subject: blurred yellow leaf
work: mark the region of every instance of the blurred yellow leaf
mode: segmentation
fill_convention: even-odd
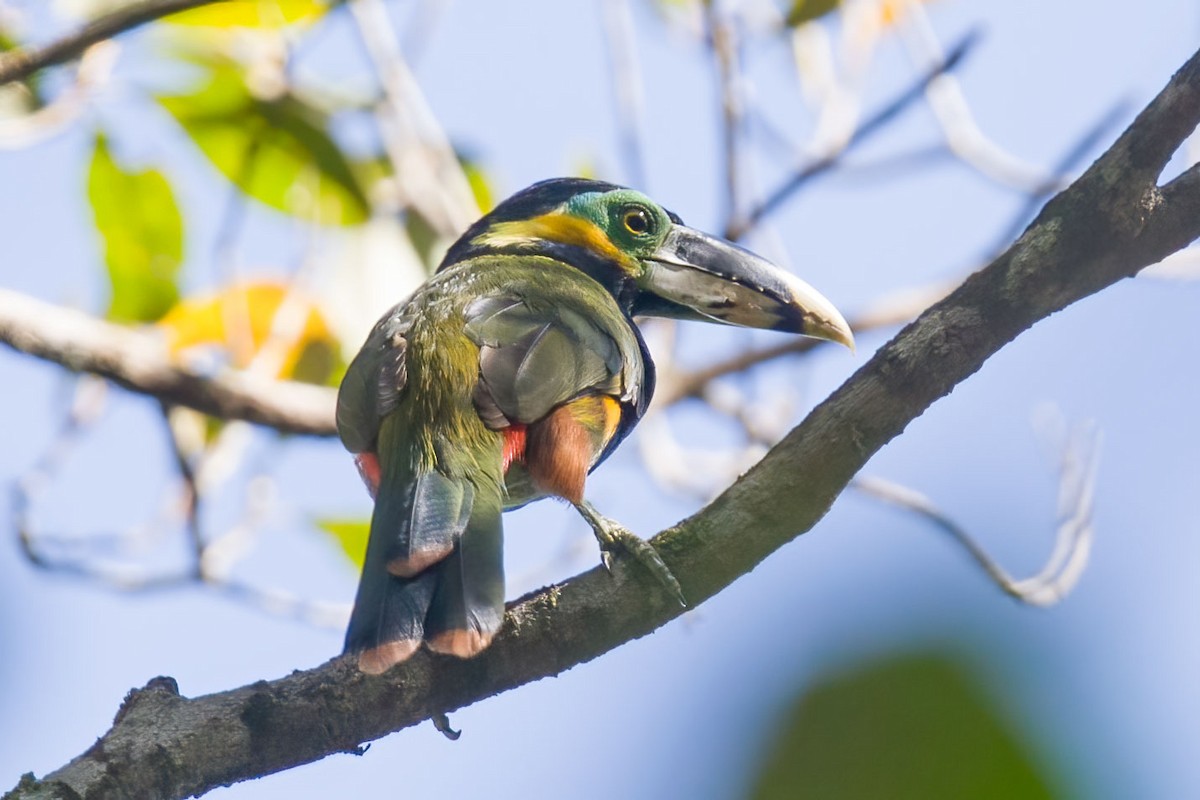
[[[909,4],[913,0],[883,0],[879,6],[879,11],[882,23],[885,27],[895,25],[901,20],[909,10]],[[916,2],[921,2],[928,3],[933,0],[916,0]]]
[[[315,0],[233,0],[178,13],[167,18],[172,24],[219,28],[242,27],[271,28],[311,20],[323,14],[327,9],[326,3]]]
[[[836,9],[842,4],[840,0],[792,0],[786,14],[785,21],[788,27],[796,27],[820,19]],[[869,10],[877,13],[879,24],[885,27],[897,24],[905,15],[911,2],[932,2],[932,0],[882,0]]]
[[[178,304],[160,320],[159,325],[166,332],[169,347],[175,355],[195,347],[215,347],[225,354],[232,366],[242,370],[256,363],[274,377],[320,384],[328,384],[343,371],[337,342],[323,316],[313,303],[282,283],[256,282],[235,284],[215,294],[188,299]]]
[[[339,519],[319,519],[315,522],[319,528],[332,536],[337,542],[350,560],[361,570],[363,566],[370,528],[370,519],[357,520]]]

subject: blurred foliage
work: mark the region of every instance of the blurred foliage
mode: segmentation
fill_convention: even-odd
[[[478,161],[460,154],[459,161],[481,214],[488,214],[495,207],[495,197],[487,175]]]
[[[792,28],[815,20],[828,14],[840,5],[840,0],[793,0],[786,15],[786,24]]]
[[[370,519],[357,520],[347,519],[320,519],[316,521],[317,527],[329,534],[335,539],[357,569],[361,570],[365,559],[365,553],[369,535]]]
[[[411,210],[405,215],[404,222],[405,232],[429,274],[435,271],[437,258],[440,251],[439,244],[440,240],[437,232],[421,214],[415,210]]]
[[[0,87],[0,119],[10,114],[29,113],[43,106],[45,102],[41,86],[42,80],[40,71],[20,81]],[[0,54],[20,47],[22,43],[1,25],[0,28]]]
[[[327,10],[327,5],[317,0],[232,0],[207,7],[202,7],[173,15],[166,20],[175,24],[219,28],[242,27],[278,27],[298,22],[314,20]]]
[[[255,92],[238,63],[214,57],[198,56],[193,59],[208,73],[200,88],[188,94],[158,96],[158,101],[168,110],[221,173],[250,196],[271,207],[313,222],[347,225],[366,221],[371,208],[350,164],[329,133],[325,115],[290,92],[281,78],[275,86],[270,79],[260,79]]]
[[[1005,720],[999,718],[976,680],[942,655],[926,654],[893,658],[827,677],[808,690],[789,711],[751,796],[757,800],[884,798],[891,800],[925,800],[970,798],[974,800],[1031,800],[1056,796],[1032,756],[1030,743],[1017,737]]]
[[[215,294],[188,299],[174,307],[160,322],[172,351],[177,354],[195,347],[214,347],[227,357],[231,366],[241,369],[248,368],[270,345],[279,348],[267,354],[272,360],[271,376],[324,385],[336,383],[344,372],[339,346],[328,324],[316,305],[283,283],[256,282],[232,285]]]
[[[107,313],[110,319],[125,322],[152,322],[160,318],[177,302],[179,295],[177,283],[183,257],[183,222],[167,178],[157,170],[132,171],[124,169],[113,159],[104,134],[97,134],[87,178],[87,191],[96,226],[104,243],[104,257],[111,285],[111,299]]]

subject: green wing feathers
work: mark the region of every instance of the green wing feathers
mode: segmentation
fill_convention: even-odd
[[[615,340],[582,315],[566,307],[533,308],[524,300],[501,295],[481,298],[466,309],[466,334],[480,347],[479,364],[480,379],[474,398],[481,417],[493,429],[513,423],[531,423],[544,417],[557,406],[587,392],[600,392],[621,396],[625,382],[623,353]]]

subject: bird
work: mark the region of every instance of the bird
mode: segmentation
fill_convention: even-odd
[[[545,497],[561,498],[576,508],[596,534],[606,568],[623,553],[650,570],[681,606],[687,604],[681,587],[652,546],[596,509],[584,497],[586,476],[622,442],[646,411],[655,388],[655,367],[634,318],[649,316],[785,331],[854,346],[851,328],[832,303],[799,278],[743,248],[695,229],[639,191],[587,178],[553,178],[520,190],[477,221],[451,246],[431,278],[381,317],[348,367],[338,391],[336,427],[374,501],[365,560],[343,649],[363,673],[380,674],[413,655],[423,645],[437,653],[469,659],[487,648],[501,627],[505,605],[501,513]]]

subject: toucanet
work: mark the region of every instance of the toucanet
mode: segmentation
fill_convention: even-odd
[[[471,658],[489,645],[500,628],[505,610],[501,512],[547,496],[562,498],[577,507],[599,539],[606,567],[613,553],[626,553],[652,571],[680,603],[685,602],[681,587],[650,545],[595,510],[584,498],[585,477],[625,438],[647,409],[655,386],[654,366],[633,318],[642,315],[715,322],[808,335],[853,346],[851,330],[834,306],[805,282],[744,249],[685,226],[680,219],[637,191],[594,180],[567,178],[541,181],[506,200],[476,223],[450,248],[435,275],[381,318],[344,376],[337,403],[337,428],[375,501],[365,562],[344,646],[363,672],[380,673],[412,655],[422,644],[439,653]]]

